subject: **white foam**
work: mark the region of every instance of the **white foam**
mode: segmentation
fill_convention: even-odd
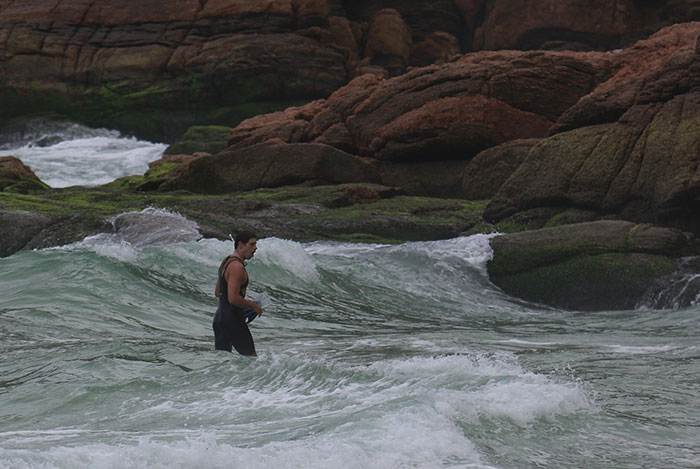
[[[530,341],[523,340],[517,339],[509,339],[507,340],[500,341],[498,342],[506,343],[510,343],[524,345],[545,346],[560,345],[559,343],[555,342]]]
[[[305,249],[309,254],[328,255],[339,257],[353,258],[379,250],[386,250],[392,245],[372,243],[351,243],[335,242],[319,241],[311,243],[305,245]]]
[[[520,425],[530,424],[539,419],[552,421],[559,417],[577,413],[577,412],[590,410],[594,407],[586,394],[576,386],[555,383],[544,377],[534,375],[509,382],[490,384],[473,395],[472,403],[474,412],[483,417],[505,417]]]
[[[408,242],[397,245],[329,242],[316,242],[307,244],[305,248],[308,253],[341,257],[355,258],[374,253],[380,253],[384,252],[391,253],[420,254],[428,256],[434,262],[443,262],[455,259],[467,262],[480,269],[485,270],[485,264],[493,257],[493,252],[490,246],[489,240],[498,234],[477,234],[470,236],[465,236],[442,240],[432,241]]]
[[[417,357],[379,362],[372,365],[372,368],[390,375],[416,375],[432,379],[442,376],[451,379],[463,379],[469,377],[473,377],[513,375],[518,375],[525,373],[512,354],[502,353],[498,354],[486,354],[452,355],[433,357]]]
[[[392,250],[414,252],[425,252],[433,262],[446,264],[453,259],[458,259],[467,262],[485,273],[486,263],[493,257],[493,252],[490,246],[490,239],[498,234],[478,234],[465,237],[461,237],[445,240],[418,242],[413,242],[391,248]]]
[[[410,380],[413,389],[418,388],[435,394],[435,405],[443,414],[458,418],[463,417],[475,422],[480,418],[507,418],[519,425],[531,424],[539,419],[549,420],[583,411],[590,411],[595,407],[587,393],[576,383],[557,383],[549,377],[524,370],[516,361],[514,355],[501,353],[493,355],[459,355],[431,358],[418,358],[378,364],[373,367],[391,375],[401,376],[403,380]]]
[[[669,345],[651,346],[638,346],[616,345],[608,345],[608,347],[617,353],[634,355],[641,354],[651,354],[665,352],[676,349],[677,348]]]
[[[3,153],[13,155],[19,158],[34,171],[41,180],[50,186],[56,188],[77,185],[94,185],[105,184],[123,176],[142,174],[148,169],[148,163],[161,157],[167,145],[138,140],[133,138],[123,138],[113,134],[93,136],[64,141],[48,147],[37,147],[29,145],[20,148],[8,149]]]
[[[131,263],[135,262],[139,256],[138,250],[132,245],[125,241],[113,241],[104,235],[96,235],[87,238],[83,241],[82,245],[93,251],[98,255],[119,260],[124,262]]]
[[[411,416],[407,415],[403,421],[387,421],[384,427],[371,430],[359,441],[343,432],[337,435],[311,436],[297,441],[269,443],[259,447],[240,447],[223,432],[214,430],[190,435],[169,442],[150,436],[142,436],[133,444],[112,445],[103,443],[87,445],[55,447],[41,453],[19,450],[6,451],[0,460],[0,469],[63,468],[69,469],[94,468],[130,468],[169,469],[173,467],[184,468],[228,468],[243,467],[263,469],[270,468],[348,468],[383,469],[391,467],[406,467],[430,469],[437,467],[452,468],[486,468],[468,440],[453,431],[419,427],[412,423]],[[416,441],[414,432],[420,432],[421,439]]]

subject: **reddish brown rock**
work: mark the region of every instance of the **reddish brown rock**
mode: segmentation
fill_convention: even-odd
[[[230,146],[237,149],[264,142],[287,143],[314,142],[333,146],[349,153],[400,164],[379,166],[382,184],[401,187],[406,193],[448,197],[462,197],[464,164],[482,150],[516,139],[544,137],[557,117],[605,78],[611,69],[609,54],[594,53],[508,52],[471,54],[440,66],[429,66],[389,80],[372,75],[360,76],[335,92],[326,100],[318,100],[308,105],[246,120],[231,132]],[[462,161],[456,164],[446,164],[451,160]]]
[[[242,192],[264,187],[276,187],[303,183],[334,184],[361,182],[377,182],[378,178],[376,171],[370,164],[356,157],[329,146],[318,144],[285,144],[265,143],[238,150],[231,148],[215,156],[210,155],[194,159],[182,165],[177,175],[160,186],[159,190],[175,190],[182,189],[194,192],[215,194],[231,192]]]
[[[238,149],[265,142],[271,142],[298,143],[307,140],[305,136],[308,131],[309,124],[316,115],[326,109],[325,101],[318,100],[301,107],[291,107],[283,111],[260,115],[244,121],[233,130],[229,141],[230,149]]]
[[[474,45],[476,49],[496,49],[607,50],[629,46],[637,40],[647,36],[665,25],[663,2],[641,2],[633,0],[624,0],[613,2],[602,0],[583,2],[576,0],[542,0],[528,1],[521,0],[493,3],[475,34]]]
[[[0,5],[0,56],[4,62],[0,75],[1,119],[54,111],[92,125],[106,125],[140,135],[177,138],[189,125],[204,122],[234,126],[243,118],[300,101],[326,97],[353,78],[368,72],[386,78],[403,72],[407,67],[446,62],[457,53],[466,53],[483,48],[609,49],[625,45],[670,23],[698,19],[698,0],[668,0],[664,2],[600,1],[587,4],[572,0],[505,1],[496,3],[479,0],[388,2],[343,2],[336,0],[266,0],[255,2],[220,0],[182,0],[177,2],[109,0],[4,0]]]
[[[410,54],[410,48],[412,41],[410,30],[399,13],[392,9],[385,9],[376,13],[369,25],[365,42],[365,56],[369,63],[380,66],[388,71],[390,76],[395,76],[404,72],[408,63]]]
[[[699,23],[686,23],[662,30],[651,38],[637,43],[633,47],[613,54],[613,74],[563,114],[558,120],[551,132],[556,132],[588,125],[615,121],[633,105],[668,100],[676,94],[682,93],[697,85],[697,43]]]
[[[379,192],[367,186],[348,186],[342,188],[340,194],[328,203],[328,207],[343,207],[361,203],[369,203],[374,202],[382,198]]]
[[[508,52],[470,54],[447,64],[422,68],[389,80],[367,75],[355,79],[325,100],[316,101],[308,105],[265,116],[258,116],[244,122],[232,131],[230,144],[237,148],[269,140],[286,142],[317,141],[333,145],[355,154],[396,161],[435,161],[449,159],[469,159],[481,150],[511,139],[544,136],[554,120],[598,84],[609,70],[609,55],[596,53],[581,54],[542,52]]]
[[[546,118],[529,112],[520,111],[496,99],[489,99],[479,95],[438,99],[404,114],[382,128],[370,143],[369,150],[379,159],[395,161],[435,161],[455,159],[467,159],[485,149],[513,139],[539,137],[546,135],[552,122]]]
[[[618,56],[617,72],[564,116],[559,129],[574,126],[578,128],[559,133],[542,141],[531,150],[527,159],[495,196],[485,211],[485,217],[491,221],[498,221],[519,212],[536,208],[551,207],[574,208],[594,211],[600,216],[613,216],[637,222],[649,222],[679,228],[696,233],[700,232],[700,109],[700,23],[688,23],[671,27]],[[592,125],[591,120],[613,122]]]
[[[432,64],[441,64],[447,62],[452,58],[461,53],[461,51],[458,40],[455,36],[441,31],[437,31],[428,35],[421,41],[412,45],[410,56],[410,65],[420,67]]]
[[[21,160],[13,156],[0,156],[0,191],[4,191],[24,193],[40,190],[45,190],[49,187],[41,181],[29,167],[23,164]]]

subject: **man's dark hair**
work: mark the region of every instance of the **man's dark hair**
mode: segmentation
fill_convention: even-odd
[[[248,231],[242,231],[238,233],[237,234],[235,238],[234,245],[235,248],[237,248],[240,242],[244,244],[248,243],[251,238],[256,238],[257,240],[257,236],[255,233]]]

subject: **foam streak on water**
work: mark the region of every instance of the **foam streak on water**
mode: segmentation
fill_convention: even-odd
[[[0,468],[177,467],[328,468],[697,467],[700,460],[696,443],[700,440],[698,310],[573,313],[524,304],[503,294],[489,283],[483,267],[491,252],[486,235],[394,246],[335,243],[302,244],[275,238],[261,239],[256,257],[249,262],[250,298],[267,295],[272,303],[251,326],[260,356],[256,360],[214,351],[211,320],[216,304],[213,294],[217,265],[232,249],[231,241],[150,238],[136,228],[123,236],[105,237],[54,249],[18,253],[0,262]],[[152,212],[158,217],[187,231],[187,223],[176,214]],[[145,223],[149,212],[128,215],[131,229]]]

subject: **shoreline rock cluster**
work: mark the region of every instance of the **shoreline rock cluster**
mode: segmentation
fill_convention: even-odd
[[[663,28],[678,23],[700,20],[695,0],[669,0],[653,2],[598,0],[584,3],[568,0],[505,1],[469,0],[386,2],[355,2],[344,0],[262,0],[251,2],[236,0],[182,0],[177,2],[114,0],[5,0],[0,3],[0,57],[4,66],[0,75],[0,121],[49,113],[95,127],[118,128],[149,140],[170,141],[178,139],[188,126],[200,124],[236,126],[244,118],[326,97],[355,78],[368,73],[387,78],[399,76],[412,69],[447,62],[463,53],[503,50],[606,51],[625,48]]]

